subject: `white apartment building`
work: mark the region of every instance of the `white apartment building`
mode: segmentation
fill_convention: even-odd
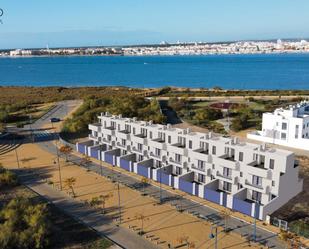
[[[91,132],[88,141],[76,144],[77,150],[82,153],[135,173],[162,183],[191,194],[253,217],[263,220],[269,215],[287,202],[293,197],[302,191],[302,181],[298,177],[298,166],[294,160],[294,154],[288,151],[268,148],[264,145],[239,142],[237,138],[222,137],[216,136],[211,133],[203,133],[193,132],[188,129],[173,128],[169,125],[161,125],[129,118],[102,113],[99,117],[99,123],[88,125]]]
[[[272,113],[264,113],[262,120],[262,130],[253,132],[247,134],[247,138],[265,142],[270,143],[281,145],[304,150],[309,150],[309,101],[303,101],[296,105],[290,106],[286,109],[282,108],[278,108]]]

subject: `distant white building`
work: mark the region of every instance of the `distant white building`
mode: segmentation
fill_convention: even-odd
[[[248,215],[264,220],[266,216],[274,212],[302,190],[302,181],[298,176],[298,166],[295,162],[293,153],[288,151],[278,149],[268,148],[264,145],[239,142],[237,138],[233,138],[217,136],[211,133],[205,133],[193,132],[189,129],[183,129],[175,128],[169,125],[161,125],[129,118],[102,113],[98,118],[100,123],[88,125],[91,132],[88,141],[77,144],[77,150],[82,153],[135,173],[181,190],[188,193]]]
[[[18,49],[10,51],[10,56],[25,56],[30,55],[32,54],[31,50],[25,50]]]
[[[247,138],[269,143],[271,143],[290,147],[305,150],[309,150],[309,101],[303,101],[296,105],[290,106],[286,109],[282,108],[278,108],[272,113],[264,113],[262,121],[262,130],[253,132],[247,134]]]

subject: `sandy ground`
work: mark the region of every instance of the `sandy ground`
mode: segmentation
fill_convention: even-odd
[[[179,240],[182,237],[187,237],[188,241],[195,245],[191,248],[214,248],[214,240],[210,240],[208,236],[211,229],[211,225],[188,214],[177,212],[174,208],[169,205],[157,205],[155,200],[147,196],[143,196],[138,192],[127,187],[120,185],[123,226],[140,230],[143,222],[135,217],[141,215],[145,216],[144,225],[145,236],[153,239],[154,243],[158,241],[163,248],[168,248],[168,244],[175,246],[182,244]],[[85,170],[78,166],[67,163],[61,159],[61,174],[63,183],[69,177],[76,177],[76,183],[74,189],[77,198],[84,201],[89,201],[96,196],[109,194],[113,196],[106,201],[105,209],[106,215],[113,217],[118,214],[118,203],[117,188],[116,184],[107,179],[96,174]],[[56,161],[56,157],[41,149],[37,145],[31,144],[26,144],[18,148],[17,152],[21,161],[20,166],[26,170],[33,170],[49,181],[53,182],[55,186],[59,185],[59,176]],[[234,233],[225,234],[223,232],[218,235],[219,243],[219,248],[246,248],[250,246],[245,239]],[[5,167],[12,168],[16,168],[16,159],[14,151],[1,156],[0,161]],[[251,245],[251,248],[261,248],[261,246]],[[64,188],[63,191],[68,192],[68,188],[63,184]]]

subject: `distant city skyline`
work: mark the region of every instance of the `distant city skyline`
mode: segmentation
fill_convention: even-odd
[[[55,0],[50,2],[33,0],[22,2],[15,0],[0,3],[3,14],[0,18],[0,49],[49,47],[99,46],[117,45],[154,44],[164,41],[174,43],[178,41],[187,42],[195,41],[212,42],[243,40],[255,40],[295,38],[304,39],[309,38],[309,19],[308,15],[309,9],[309,1],[303,0],[279,0],[269,1],[265,0],[255,1],[237,0],[239,1],[221,0],[217,1],[199,0],[190,3],[183,0],[151,0],[147,1],[137,0],[126,1],[122,0],[107,1],[91,0],[87,1],[77,0],[69,0],[65,1]]]

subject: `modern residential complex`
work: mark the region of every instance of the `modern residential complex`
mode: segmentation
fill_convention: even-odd
[[[248,215],[262,220],[279,208],[302,190],[303,181],[298,177],[298,166],[294,159],[294,153],[284,150],[269,148],[267,146],[241,142],[236,138],[217,136],[211,133],[205,133],[193,132],[189,129],[183,129],[175,128],[170,125],[161,125],[129,118],[102,113],[99,117],[99,123],[88,125],[91,132],[88,141],[76,144],[78,151],[126,170],[154,180],[199,197]]]
[[[296,105],[290,106],[286,109],[282,108],[277,109],[272,113],[264,113],[262,123],[262,131],[257,131],[246,134],[248,138],[260,141],[296,148],[305,150],[309,150],[309,101],[303,101]]]

